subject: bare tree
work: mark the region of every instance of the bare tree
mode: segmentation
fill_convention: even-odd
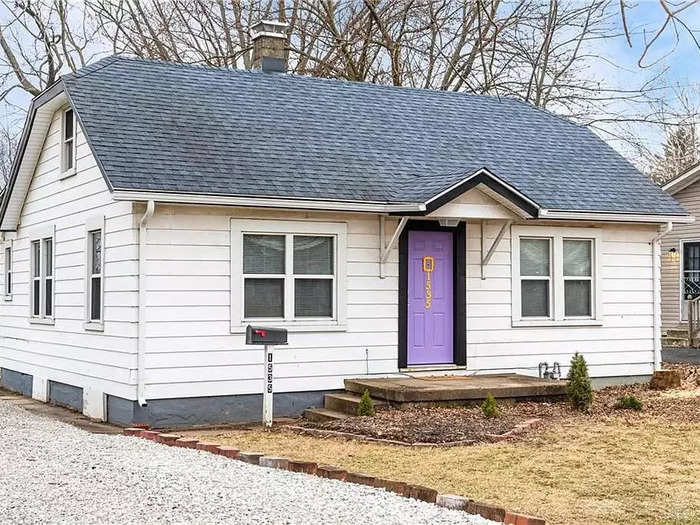
[[[638,61],[638,67],[648,67],[659,61],[653,61],[649,64],[644,63],[647,56],[654,45],[667,31],[672,31],[675,38],[675,44],[679,44],[681,32],[685,33],[700,50],[700,43],[696,37],[695,32],[684,18],[690,9],[699,3],[699,0],[658,0],[658,4],[664,14],[662,19],[658,25],[653,31],[649,32],[644,27],[642,49]],[[631,32],[628,22],[628,13],[638,7],[638,3],[619,0],[619,10],[623,29],[629,48],[633,47]],[[674,50],[672,49],[663,56],[667,56]]]
[[[2,126],[0,129],[0,189],[3,188],[9,179],[10,175],[12,160],[12,156],[16,150],[18,138],[17,134],[11,126]]]
[[[9,15],[9,21],[0,25],[0,102],[17,88],[35,96],[58,79],[59,75],[67,71],[74,71],[88,64],[94,57],[88,53],[91,44],[95,38],[95,31],[90,29],[90,24],[86,12],[67,0],[16,0],[13,4],[6,0],[0,0],[0,4]]]
[[[676,126],[667,132],[662,154],[653,154],[649,171],[650,175],[655,182],[662,184],[675,178],[691,167],[697,164],[700,151],[700,146],[695,125]]]

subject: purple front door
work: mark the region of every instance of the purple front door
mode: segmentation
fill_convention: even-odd
[[[453,344],[453,236],[452,232],[436,231],[408,231],[408,273],[407,358],[407,365],[450,364],[454,363]]]

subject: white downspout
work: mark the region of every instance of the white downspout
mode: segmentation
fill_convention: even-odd
[[[138,282],[139,287],[138,292],[138,329],[137,352],[137,398],[139,406],[147,406],[145,394],[145,378],[144,373],[145,369],[146,337],[146,242],[147,222],[153,216],[155,209],[155,203],[152,199],[147,202],[146,210],[139,222],[139,246],[138,265],[139,269]]]
[[[654,370],[657,371],[661,369],[661,301],[660,278],[660,266],[661,262],[660,243],[661,238],[668,234],[672,231],[673,226],[673,222],[668,222],[663,229],[651,239],[652,249],[652,268],[653,290],[653,338],[654,360]]]

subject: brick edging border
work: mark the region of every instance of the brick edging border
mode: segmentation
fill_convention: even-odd
[[[284,457],[267,456],[259,452],[242,451],[236,447],[198,440],[194,438],[185,438],[177,434],[163,433],[134,427],[124,429],[123,435],[144,438],[164,445],[201,450],[251,464],[290,471],[385,489],[403,496],[420,500],[454,510],[460,510],[509,525],[545,525],[544,519],[506,510],[504,507],[472,500],[466,497],[449,494],[440,494],[434,489],[401,481],[391,480],[360,473],[349,472],[340,467],[307,461],[292,460]]]

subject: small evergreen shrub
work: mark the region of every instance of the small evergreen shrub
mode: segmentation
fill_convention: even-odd
[[[642,403],[633,395],[629,395],[621,397],[614,406],[617,409],[633,410],[637,411],[641,411],[643,407]]]
[[[494,418],[500,416],[500,410],[494,397],[489,393],[486,398],[481,405],[482,414],[487,418]]]
[[[373,402],[367,389],[365,389],[361,397],[360,402],[358,406],[357,411],[358,416],[373,416],[375,413],[375,408]]]
[[[586,362],[582,355],[576,352],[572,358],[567,380],[569,381],[566,390],[567,397],[575,408],[579,410],[586,411],[590,408],[593,400],[593,393]]]

